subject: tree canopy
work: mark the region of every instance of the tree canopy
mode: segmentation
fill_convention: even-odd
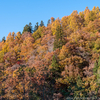
[[[50,20],[48,20],[48,24],[49,25],[45,26],[43,20],[39,24],[38,21],[32,30],[32,24],[30,23],[25,25],[22,33],[21,35],[21,32],[14,33],[16,32],[10,32],[7,37],[3,37],[1,42],[0,40],[0,100],[56,100],[65,100],[71,98],[74,100],[79,99],[92,99],[97,100],[100,96],[100,10],[98,6],[93,8],[92,10],[89,10],[88,6],[84,11],[78,13],[76,10],[72,12],[69,16],[65,16],[60,19],[59,18],[55,19],[52,16]]]

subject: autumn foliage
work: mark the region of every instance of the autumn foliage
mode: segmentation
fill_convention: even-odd
[[[5,41],[3,37],[3,39],[0,43],[0,100],[61,100],[66,100],[67,97],[72,97],[74,100],[77,96],[77,98],[92,97],[96,99],[94,100],[97,100],[97,97],[100,97],[100,11],[99,7],[95,7],[91,10],[90,11],[88,7],[83,11],[78,13],[77,11],[73,11],[71,15],[67,16],[65,16],[60,19],[59,18],[55,19],[52,16],[50,21],[49,19],[49,23],[48,26],[40,25],[32,34],[32,28],[31,24],[25,26],[22,34],[19,32],[15,33],[13,32],[8,34]]]

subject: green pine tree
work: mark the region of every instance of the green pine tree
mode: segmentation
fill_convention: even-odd
[[[33,33],[34,32],[38,29],[38,26],[39,28],[38,22],[37,22],[35,26],[34,27]]]
[[[54,48],[52,49],[56,50],[58,47],[60,50],[65,43],[64,38],[64,33],[62,29],[61,25],[57,27],[56,30],[54,43]]]
[[[4,41],[6,41],[5,36],[2,38],[2,41],[6,42]]]
[[[52,62],[51,67],[52,65],[51,71],[54,77],[56,77],[56,78],[60,76],[61,71],[59,65],[56,55],[53,55],[52,60]]]
[[[80,76],[81,75],[78,75],[77,80],[77,85],[79,88],[82,87],[82,80]]]
[[[58,63],[55,55],[53,55],[52,60],[52,65],[51,63],[52,69],[52,71],[57,71],[58,69]]]
[[[40,26],[42,26],[40,27],[44,26],[44,22],[41,20]]]
[[[50,23],[50,18],[47,23],[47,27]]]
[[[24,32],[28,32],[32,33],[33,32],[32,27],[31,25],[33,24],[29,23],[29,25],[26,24],[23,30],[22,35]]]
[[[97,72],[97,71],[100,65],[100,58],[99,56],[99,60],[95,62],[93,70],[93,74],[95,74],[96,76]]]

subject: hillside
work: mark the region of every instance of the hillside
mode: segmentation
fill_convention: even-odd
[[[68,98],[74,98],[72,99],[79,98],[93,98],[97,99],[97,97],[100,97],[100,41],[100,11],[99,7],[95,7],[94,6],[92,10],[89,10],[87,6],[84,11],[78,13],[77,11],[73,11],[71,15],[67,16],[65,16],[60,19],[59,18],[55,19],[52,16],[49,21],[47,26],[44,26],[43,22],[38,26],[35,25],[34,31],[33,33],[31,24],[25,26],[23,31],[22,33],[18,32],[15,35],[14,31],[13,33],[9,33],[6,39],[4,39],[4,37],[0,43],[0,99],[3,100],[65,100]]]

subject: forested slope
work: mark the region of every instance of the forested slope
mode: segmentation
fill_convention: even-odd
[[[59,100],[65,100],[69,97],[74,98],[72,99],[78,98],[91,97],[95,98],[100,97],[100,11],[99,7],[95,7],[94,6],[92,10],[89,10],[87,6],[84,11],[78,13],[77,11],[73,11],[71,15],[67,16],[65,16],[60,19],[59,18],[55,19],[52,16],[48,23],[45,27],[42,20],[40,25],[36,24],[33,31],[32,32],[32,28],[31,23],[30,23],[24,27],[23,33],[17,32],[16,35],[13,31],[13,33],[9,33],[6,39],[4,37],[0,43],[0,99],[3,100]]]

